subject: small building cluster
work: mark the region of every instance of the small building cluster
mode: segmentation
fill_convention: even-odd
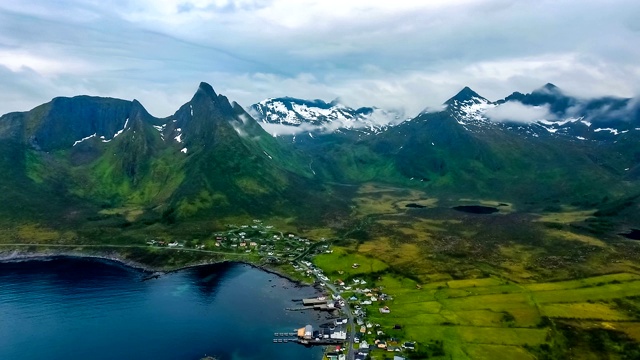
[[[311,325],[306,325],[306,326],[297,330],[298,341],[303,344],[319,345],[328,344],[342,344],[347,338],[347,334],[346,330],[343,326],[327,327],[323,327],[316,329]]]

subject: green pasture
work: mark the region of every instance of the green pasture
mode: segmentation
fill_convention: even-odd
[[[387,269],[388,265],[381,261],[372,257],[365,256],[340,248],[335,248],[332,254],[322,254],[315,257],[313,261],[315,265],[321,268],[329,275],[333,275],[334,278],[340,277],[346,279],[354,276],[380,272]],[[359,267],[353,268],[353,264],[359,264]]]

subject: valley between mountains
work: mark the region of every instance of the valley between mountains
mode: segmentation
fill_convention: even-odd
[[[268,99],[246,108],[215,92],[211,85],[201,82],[191,100],[165,119],[154,117],[138,101],[84,96],[57,98],[28,111],[0,116],[0,247],[4,257],[29,254],[77,254],[111,256],[158,269],[172,269],[195,264],[223,261],[244,261],[268,267],[305,282],[316,280],[297,265],[303,260],[322,270],[331,282],[366,313],[358,340],[395,346],[416,341],[416,350],[406,352],[407,358],[476,359],[632,359],[640,356],[640,103],[635,99],[614,98],[584,99],[572,97],[550,83],[527,94],[517,92],[493,102],[466,87],[438,108],[412,115],[370,107],[354,109],[338,102],[289,98]],[[356,292],[354,282],[364,280],[371,293],[388,295],[372,301],[365,291]],[[393,358],[392,353],[378,347],[369,354],[374,359]]]

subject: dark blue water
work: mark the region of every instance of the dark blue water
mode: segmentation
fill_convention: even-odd
[[[45,261],[32,261],[16,263],[0,263],[0,360],[25,359],[74,359],[197,360],[207,354],[222,360],[285,359],[321,359],[322,348],[306,348],[297,344],[276,344],[272,342],[274,332],[288,332],[307,323],[318,323],[318,314],[311,312],[290,312],[283,310],[295,304],[290,300],[316,295],[312,288],[299,288],[287,280],[251,267],[239,264],[226,264],[188,269],[142,283],[143,273],[112,263],[80,259],[64,258]]]

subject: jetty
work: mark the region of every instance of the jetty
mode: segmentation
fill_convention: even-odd
[[[327,299],[323,297],[320,297],[318,298],[303,299],[302,302],[304,306],[327,305]]]
[[[342,345],[346,341],[347,333],[343,327],[339,325],[334,328],[321,327],[317,330],[311,325],[307,325],[304,327],[300,328],[295,332],[274,332],[274,336],[273,343],[287,343],[291,342],[301,344],[306,346],[325,345]]]
[[[311,308],[315,310],[327,311],[331,311],[336,309],[335,302],[330,299],[325,298],[327,297],[321,296],[323,297],[314,298],[302,299],[303,306],[306,308]]]

